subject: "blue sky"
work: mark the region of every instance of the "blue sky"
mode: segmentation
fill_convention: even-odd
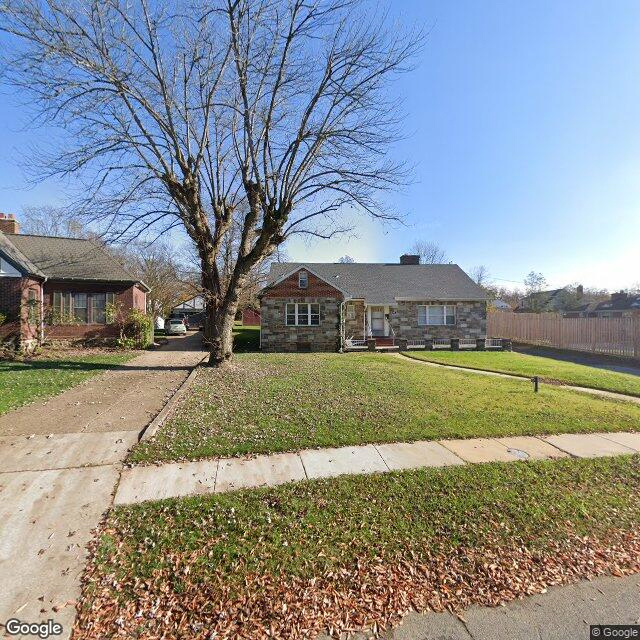
[[[359,261],[394,261],[418,238],[436,241],[465,269],[483,263],[502,285],[521,280],[531,270],[541,271],[552,286],[576,282],[614,289],[640,282],[640,2],[548,1],[395,1],[389,17],[425,25],[430,30],[416,69],[393,86],[404,102],[407,138],[394,149],[394,154],[414,164],[413,183],[390,201],[399,212],[407,214],[406,227],[385,227],[362,220],[357,237],[313,243],[291,242],[287,252],[293,260],[332,261],[347,253]],[[0,102],[0,211],[19,213],[24,205],[61,202],[64,198],[64,184],[44,184],[28,191],[15,157],[43,132],[22,130],[28,123],[15,97],[5,95]]]

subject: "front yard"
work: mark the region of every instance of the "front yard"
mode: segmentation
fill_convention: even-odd
[[[534,394],[531,385],[523,381],[484,377],[471,373],[420,366],[398,355],[356,354],[239,354],[227,370],[203,369],[173,418],[163,427],[155,438],[138,446],[131,455],[131,462],[146,462],[289,451],[305,448],[430,439],[604,431],[635,431],[640,426],[640,406],[631,403],[612,401],[544,384],[539,394]]]
[[[327,628],[337,635],[340,631],[398,622],[407,611],[458,609],[474,604],[495,605],[560,584],[605,573],[620,575],[640,570],[640,456],[590,460],[572,460],[476,465],[302,482],[279,487],[151,503],[114,509],[103,526],[87,572],[75,639],[120,637],[207,638],[217,637],[284,638],[313,637]]]
[[[80,355],[76,351],[68,355],[58,351],[52,358],[40,357],[18,361],[0,361],[0,414],[37,400],[57,395],[92,376],[113,368],[132,358],[133,354],[124,352],[98,353],[87,355]]]
[[[616,372],[549,358],[513,352],[469,351],[411,351],[404,354],[409,357],[425,361],[497,372],[529,377],[538,376],[544,381],[552,383],[560,383],[606,390],[640,397],[640,376]]]

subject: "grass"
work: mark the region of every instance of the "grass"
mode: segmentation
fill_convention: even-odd
[[[70,356],[63,359],[39,359],[20,361],[0,361],[0,414],[37,400],[54,396],[76,385],[92,376],[113,368],[133,357],[131,353],[116,353],[85,356]]]
[[[234,352],[238,353],[259,351],[260,346],[260,326],[245,326],[240,323],[235,323],[233,334],[234,342]]]
[[[411,358],[438,363],[530,377],[539,376],[544,381],[555,382],[605,390],[636,396],[640,396],[640,376],[610,371],[573,363],[560,361],[550,358],[513,352],[469,351],[432,351],[426,352],[414,351],[405,353]]]
[[[544,384],[538,394],[521,381],[478,376],[472,373],[418,366],[406,359],[379,354],[239,354],[227,368],[202,370],[172,419],[165,424],[154,439],[136,446],[131,455],[131,461],[146,462],[289,451],[313,447],[341,446],[367,443],[530,434],[636,430],[640,424],[640,405],[608,400]]]
[[[241,589],[246,574],[271,574],[283,579],[289,576],[311,577],[349,566],[364,559],[408,557],[428,551],[449,552],[459,548],[481,547],[488,541],[496,545],[523,544],[537,549],[570,535],[597,535],[613,529],[632,530],[640,521],[640,456],[624,456],[615,458],[487,464],[399,472],[294,483],[280,487],[164,501],[117,508],[111,512],[94,561],[102,575],[132,584],[139,579],[143,585],[155,572],[167,570],[172,590],[187,589],[186,583],[205,585],[214,573]]]

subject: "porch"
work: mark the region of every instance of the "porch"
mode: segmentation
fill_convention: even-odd
[[[462,338],[440,339],[405,339],[392,336],[372,336],[366,339],[356,339],[348,338],[344,340],[343,351],[374,351],[447,350],[457,351],[462,350],[483,350],[512,351],[512,340],[500,338]]]

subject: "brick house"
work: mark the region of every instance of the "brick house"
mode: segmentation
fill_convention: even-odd
[[[485,292],[456,264],[420,265],[417,256],[403,255],[398,264],[276,263],[272,265],[267,284],[260,294],[261,306],[261,348],[266,351],[337,351],[348,341],[374,338],[379,345],[392,344],[394,340],[448,339],[459,338],[477,339],[486,337],[487,296]]]
[[[0,214],[0,313],[6,318],[0,326],[0,341],[17,343],[26,349],[47,339],[65,340],[102,339],[116,336],[118,332],[116,325],[107,323],[106,310],[109,304],[118,304],[123,310],[136,309],[145,312],[148,287],[128,273],[120,263],[101,246],[91,240],[19,234],[19,226],[14,217]]]

